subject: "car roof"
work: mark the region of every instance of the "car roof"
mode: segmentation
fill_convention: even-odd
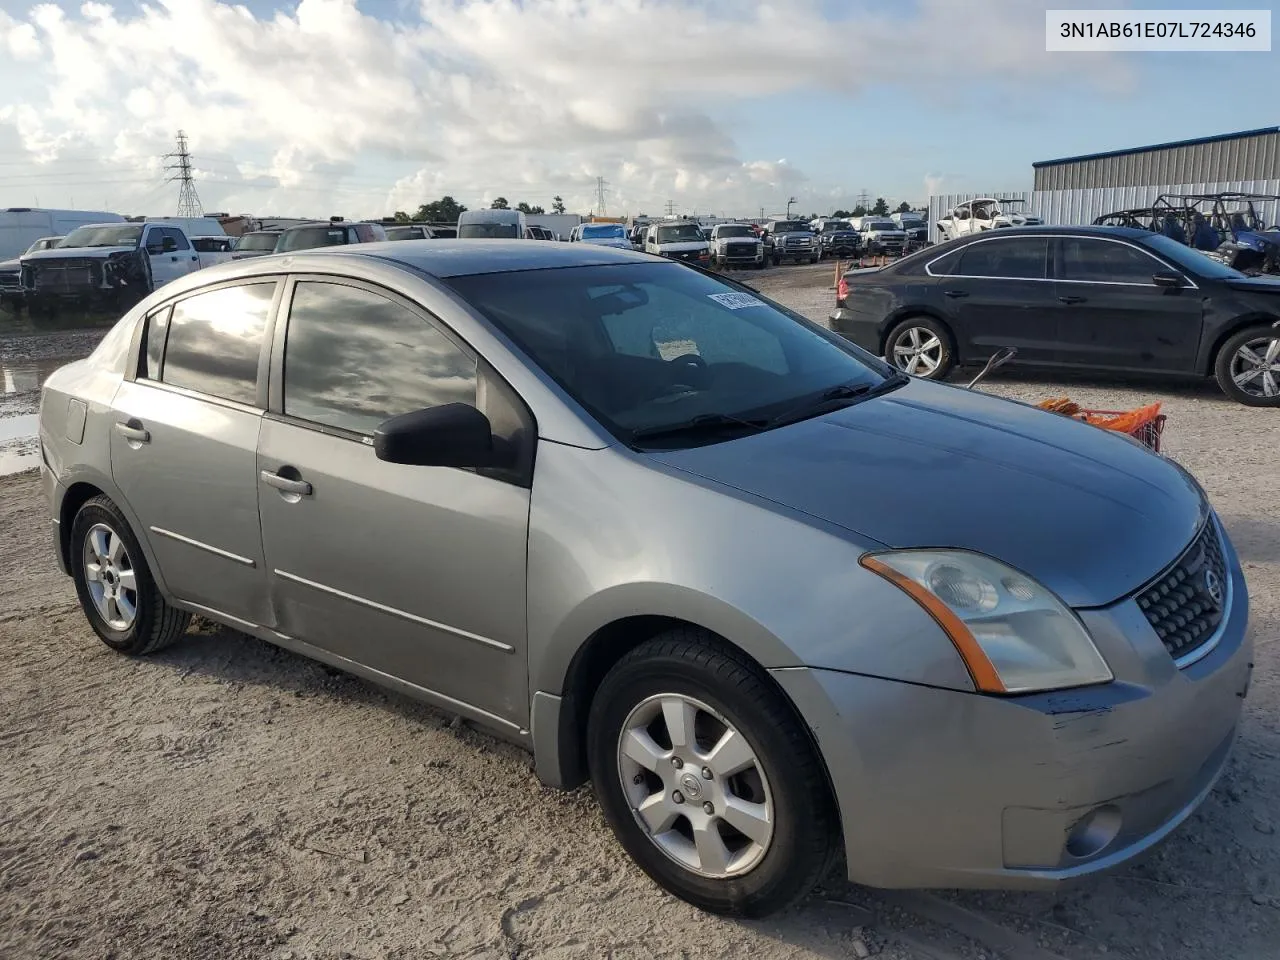
[[[1154,236],[1151,231],[1128,227],[1100,225],[1073,225],[1069,226],[1039,225],[1035,226],[1012,227],[978,233],[961,239],[989,238],[1002,236],[1041,235],[1075,235],[1130,239],[1138,239]]]
[[[569,267],[656,262],[653,256],[633,251],[591,244],[551,244],[517,240],[477,239],[435,239],[391,241],[317,248],[238,261],[228,267],[211,267],[198,273],[220,270],[219,279],[232,279],[240,273],[259,273],[276,260],[288,260],[285,270],[302,271],[317,261],[331,262],[334,257],[361,259],[397,265],[440,279],[471,275]]]

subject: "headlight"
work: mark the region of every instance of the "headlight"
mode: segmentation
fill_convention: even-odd
[[[1027,693],[1103,683],[1113,679],[1113,675],[1077,616],[1045,587],[1007,566],[982,555],[960,550],[905,550],[863,556],[860,564],[898,586],[920,604],[949,636],[965,664],[978,690],[989,693]]]

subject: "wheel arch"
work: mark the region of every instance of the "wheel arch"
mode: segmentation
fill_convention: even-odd
[[[71,529],[76,515],[85,503],[99,495],[106,496],[114,503],[124,516],[142,549],[148,570],[166,600],[172,597],[151,547],[148,536],[139,519],[118,488],[106,477],[95,473],[80,473],[66,485],[55,506],[54,513],[58,520],[58,541],[59,559],[63,562],[65,570],[71,573]]]
[[[1215,338],[1205,357],[1200,361],[1198,372],[1205,377],[1214,377],[1218,356],[1227,340],[1244,330],[1253,327],[1268,327],[1280,320],[1280,314],[1270,314],[1260,311],[1240,315],[1232,319]]]
[[[913,304],[908,306],[903,306],[889,315],[882,326],[879,343],[880,356],[885,356],[890,335],[903,321],[919,317],[927,318],[939,324],[949,339],[953,357],[959,362],[957,337],[950,321],[937,309],[926,305]]]

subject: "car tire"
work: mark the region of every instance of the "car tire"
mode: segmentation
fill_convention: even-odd
[[[891,330],[885,342],[885,359],[892,365],[903,372],[928,380],[944,380],[955,367],[955,352],[951,335],[944,325],[931,317],[918,315],[905,318]],[[910,353],[902,352],[903,348],[910,349]]]
[[[1227,339],[1219,348],[1215,361],[1215,376],[1220,387],[1227,396],[1241,404],[1257,407],[1280,407],[1280,329],[1269,326],[1253,326],[1237,332]],[[1250,379],[1241,383],[1237,378],[1250,375]],[[1256,363],[1254,358],[1263,362]]]
[[[809,262],[811,265],[819,263],[821,257],[817,256],[812,256],[814,257],[810,257]]]
[[[91,626],[103,642],[113,649],[129,655],[150,654],[170,645],[184,634],[191,615],[168,604],[151,575],[139,542],[118,507],[107,496],[97,496],[86,502],[75,515],[70,536],[69,561],[81,606]]]
[[[838,818],[822,760],[801,716],[761,669],[739,652],[698,629],[677,628],[638,645],[611,668],[592,700],[587,729],[588,759],[595,791],[606,817],[623,847],[645,872],[664,889],[702,909],[721,914],[761,918],[800,900],[825,876],[840,848]],[[734,819],[756,836],[748,836],[720,816],[731,804],[740,813]],[[736,763],[710,750],[737,739]],[[671,733],[666,716],[682,717],[692,736]],[[643,825],[637,807],[644,807],[651,822],[663,822],[661,829]],[[648,741],[631,739],[642,729]]]
[[[781,262],[781,258],[776,255],[771,259],[774,267],[780,266]]]

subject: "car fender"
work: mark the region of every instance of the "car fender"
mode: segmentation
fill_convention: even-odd
[[[1280,311],[1269,313],[1261,311],[1253,311],[1240,315],[1225,323],[1197,365],[1197,372],[1204,376],[1213,376],[1217,357],[1224,343],[1232,336],[1244,329],[1255,326],[1268,327],[1280,320]]]

